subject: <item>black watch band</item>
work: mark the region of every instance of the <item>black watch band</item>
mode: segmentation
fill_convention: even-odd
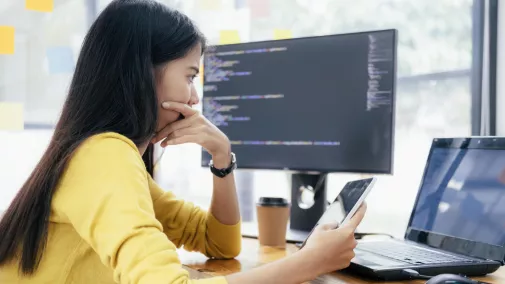
[[[218,169],[214,167],[214,164],[212,160],[210,161],[209,166],[212,173],[218,177],[222,178],[225,177],[232,172],[237,168],[236,157],[234,153],[232,152],[230,156],[231,156],[231,160],[230,165],[226,168],[222,169]]]

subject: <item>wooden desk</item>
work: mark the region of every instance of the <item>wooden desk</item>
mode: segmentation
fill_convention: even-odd
[[[298,250],[296,246],[289,243],[285,249],[278,249],[267,247],[261,247],[256,239],[250,239],[244,238],[243,243],[242,252],[236,259],[230,260],[209,260],[204,256],[198,253],[190,253],[186,251],[180,250],[179,253],[182,263],[194,278],[204,278],[214,276],[221,276],[252,269],[263,264],[277,260]],[[355,283],[361,284],[362,283],[387,283],[385,282],[375,282],[363,279],[340,272],[337,272],[322,276],[309,283],[330,283],[334,284]],[[477,279],[494,284],[505,283],[505,267],[495,273],[487,277]],[[415,281],[395,282],[387,282],[388,284],[397,283],[401,283],[420,284],[426,282],[422,280]]]

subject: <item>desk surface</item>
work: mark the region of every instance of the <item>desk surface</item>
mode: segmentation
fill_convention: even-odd
[[[267,247],[261,247],[256,239],[250,239],[244,238],[241,254],[235,259],[231,260],[209,260],[204,256],[198,253],[192,253],[180,250],[180,257],[182,262],[193,278],[205,278],[213,276],[217,276],[226,275],[242,271],[247,271],[263,264],[277,260],[298,250],[294,245],[288,244],[286,249],[279,249]],[[416,284],[425,283],[425,281],[387,282],[373,282],[355,277],[344,273],[338,272],[322,276],[310,283],[331,283],[335,284],[352,283],[390,283],[405,283]],[[477,279],[494,284],[505,283],[505,267],[495,273],[487,277]]]

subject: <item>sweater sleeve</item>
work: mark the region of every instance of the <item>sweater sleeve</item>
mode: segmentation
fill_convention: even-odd
[[[187,251],[197,251],[202,253],[209,257],[226,259],[235,257],[241,252],[241,224],[227,225],[220,223],[211,213],[201,209],[190,202],[179,199],[171,192],[164,192],[149,175],[149,185],[153,199],[154,207],[156,217],[161,223],[168,238],[178,247],[184,246]]]
[[[222,277],[190,281],[188,272],[182,268],[175,246],[162,231],[162,226],[156,218],[149,189],[148,175],[140,155],[136,147],[130,140],[118,135],[106,135],[102,134],[83,143],[75,153],[67,167],[53,200],[53,205],[73,226],[77,232],[94,250],[99,256],[103,264],[112,269],[115,282],[120,283],[150,284],[163,283],[225,284],[226,280]]]

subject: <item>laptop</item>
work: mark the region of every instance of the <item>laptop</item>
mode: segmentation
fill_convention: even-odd
[[[413,270],[421,275],[431,276],[445,273],[460,274],[470,276],[480,276],[494,272],[504,264],[505,252],[505,137],[474,137],[470,138],[446,138],[433,140],[418,193],[405,235],[403,239],[378,240],[360,241],[355,251],[356,255],[348,270],[354,273],[380,280],[402,280],[411,278]]]

